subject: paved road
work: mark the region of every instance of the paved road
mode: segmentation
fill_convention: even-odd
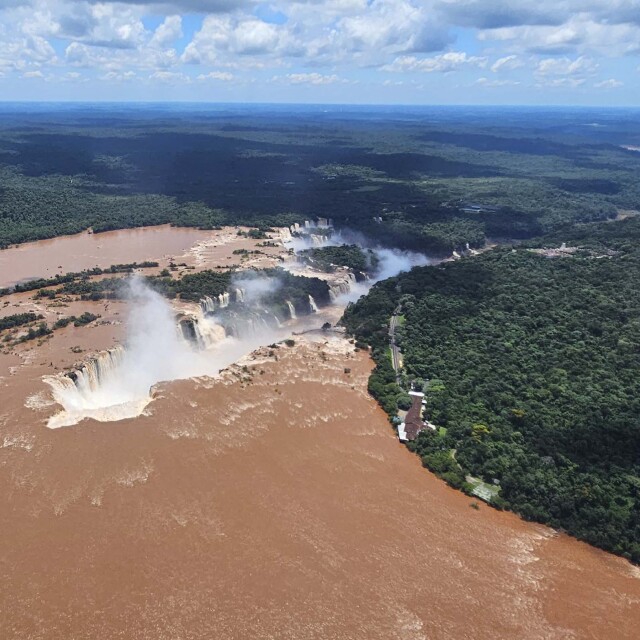
[[[398,313],[400,309],[396,309],[391,318],[389,328],[390,344],[393,368],[396,373],[396,379],[399,383],[400,376],[399,372],[400,366],[400,351],[395,341],[395,330],[398,325],[399,319]]]

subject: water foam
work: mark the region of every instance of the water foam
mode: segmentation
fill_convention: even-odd
[[[126,347],[120,346],[99,353],[82,363],[73,371],[63,375],[48,376],[43,379],[51,387],[54,398],[64,409],[49,419],[48,427],[55,428],[75,424],[86,417],[106,422],[138,416],[153,398],[152,388],[159,382],[215,374],[228,362],[228,357],[236,358],[237,345],[228,344],[224,329],[205,316],[184,318],[177,325],[172,307],[159,295],[134,278],[131,282],[131,302],[128,322],[129,332]],[[213,357],[209,351],[213,349],[217,352]]]

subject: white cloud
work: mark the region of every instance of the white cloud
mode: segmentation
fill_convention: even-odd
[[[33,32],[43,35],[85,43],[94,46],[121,49],[133,49],[144,41],[145,31],[140,11],[109,3],[91,5],[85,2],[65,3],[45,3],[40,4],[31,18],[26,21],[26,27]]]
[[[137,78],[136,72],[130,71],[126,71],[121,73],[114,71],[109,71],[100,78],[102,80],[108,82],[128,82],[132,81]]]
[[[301,54],[304,49],[287,27],[267,23],[252,17],[208,16],[204,19],[202,26],[185,49],[181,59],[184,63],[232,66],[256,66],[251,62],[247,62],[242,58],[277,58]]]
[[[204,92],[209,83],[263,82],[271,76],[283,85],[296,86],[334,84],[346,76],[371,88],[389,82],[403,83],[406,89],[434,73],[449,74],[442,81],[443,90],[470,86],[469,70],[485,69],[476,86],[497,87],[581,87],[601,96],[597,90],[612,89],[625,82],[620,95],[631,93],[633,59],[640,54],[640,0],[538,0],[534,3],[512,0],[119,0],[0,0],[0,70],[8,77],[39,71],[46,81],[75,81],[69,74],[82,71],[81,77],[119,83],[135,78],[178,85],[198,80],[193,86]],[[261,19],[266,9],[281,19],[273,22]],[[196,23],[195,33],[185,45],[184,38]],[[396,74],[391,81],[378,71],[390,71]],[[472,47],[465,47],[470,38],[475,38]],[[467,74],[462,81],[456,75]]]
[[[343,18],[337,25],[338,39],[346,49],[358,51],[367,50],[374,51],[387,48],[394,52],[429,52],[441,50],[450,40],[446,28],[434,21],[428,11],[420,5],[404,0],[373,0],[366,10],[359,14]]]
[[[616,79],[610,78],[612,79],[605,80],[594,84],[594,88],[607,89],[612,89],[621,87],[625,84],[623,82]]]
[[[582,56],[575,59],[571,59],[566,57],[560,58],[547,58],[539,61],[534,71],[535,78],[539,87],[561,88],[577,88],[585,84],[588,78],[593,76],[597,72],[599,65],[592,59]]]
[[[182,20],[180,16],[176,15],[167,16],[162,24],[157,27],[149,44],[153,47],[165,48],[170,46],[183,35],[182,28]]]
[[[497,59],[491,67],[491,71],[495,73],[506,71],[510,71],[524,66],[524,62],[516,55],[511,55]]]
[[[514,51],[525,51],[534,53],[559,54],[577,52],[582,54],[589,52],[605,56],[617,56],[633,54],[640,51],[640,27],[629,23],[619,24],[602,23],[595,21],[587,14],[577,14],[558,26],[514,26],[481,31],[477,37],[484,42],[496,41],[503,43]]]
[[[420,58],[413,56],[404,56],[396,58],[392,63],[383,67],[383,70],[395,72],[423,72],[430,73],[434,72],[447,73],[454,71],[466,66],[484,67],[487,63],[487,58],[483,57],[469,56],[464,52],[450,52],[429,58]]]
[[[534,2],[526,2],[522,0],[437,0],[430,4],[453,24],[480,29],[496,29],[512,27],[533,26],[559,27],[575,16],[582,15],[589,19],[603,24],[614,25],[629,23],[640,23],[640,0],[538,0]]]
[[[212,80],[219,81],[223,81],[228,82],[233,80],[235,76],[232,73],[219,71],[213,71],[206,74],[201,74],[197,76],[197,80],[202,81]]]
[[[342,81],[337,75],[324,75],[317,73],[291,73],[283,77],[281,76],[276,76],[271,80],[284,80],[291,84],[299,84],[322,85],[333,84]]]
[[[185,74],[180,72],[162,71],[157,71],[149,75],[149,80],[170,84],[185,83],[187,84],[191,82],[191,78]]]
[[[482,77],[477,79],[474,83],[475,85],[492,88],[508,86],[516,86],[520,84],[520,82],[511,80],[500,80],[495,78],[491,79],[486,77]]]
[[[557,76],[574,76],[579,75],[592,74],[596,72],[599,65],[592,59],[582,56],[573,60],[567,57],[561,58],[549,58],[541,60],[536,67],[535,73],[540,76],[548,76],[552,75]]]

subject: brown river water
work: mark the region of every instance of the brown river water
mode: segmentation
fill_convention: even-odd
[[[0,357],[0,638],[65,640],[121,638],[129,640],[282,639],[611,639],[637,638],[640,627],[640,571],[624,561],[548,529],[481,505],[480,510],[470,509],[471,499],[453,490],[422,468],[419,459],[399,444],[384,415],[365,390],[372,361],[342,337],[318,333],[296,338],[294,347],[261,348],[215,377],[159,384],[155,399],[141,417],[104,424],[88,420],[67,428],[48,429],[45,422],[57,410],[41,377],[80,358],[69,347],[95,352],[122,338],[124,304],[74,303],[84,310],[100,310],[107,324],[60,330],[40,346],[29,343]],[[12,296],[11,306],[33,304],[24,297]]]
[[[220,231],[206,231],[162,225],[158,226],[93,234],[88,232],[36,242],[26,243],[0,251],[0,288],[9,287],[21,282],[37,278],[48,278],[61,274],[80,271],[94,267],[106,268],[114,264],[125,264],[147,260],[160,262],[161,266],[166,266],[172,258],[177,262],[185,262],[198,268],[206,268],[214,263],[227,266],[241,261],[227,249],[255,249],[257,242],[237,237],[237,229],[226,228]],[[273,248],[260,248],[263,253],[273,256],[276,252]]]

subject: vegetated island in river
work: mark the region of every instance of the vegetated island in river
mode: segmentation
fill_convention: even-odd
[[[606,550],[640,563],[640,300],[636,283],[640,282],[640,219],[579,227],[517,249],[497,249],[475,257],[434,267],[423,267],[376,284],[366,296],[347,309],[342,322],[360,342],[370,344],[376,365],[368,388],[396,424],[399,405],[405,407],[407,389],[425,392],[424,416],[434,428],[424,428],[408,446],[421,457],[423,464],[455,487],[480,496],[498,508],[511,509],[527,519],[545,523]],[[403,320],[394,337],[404,354],[398,385],[389,352],[389,319],[400,308]]]

